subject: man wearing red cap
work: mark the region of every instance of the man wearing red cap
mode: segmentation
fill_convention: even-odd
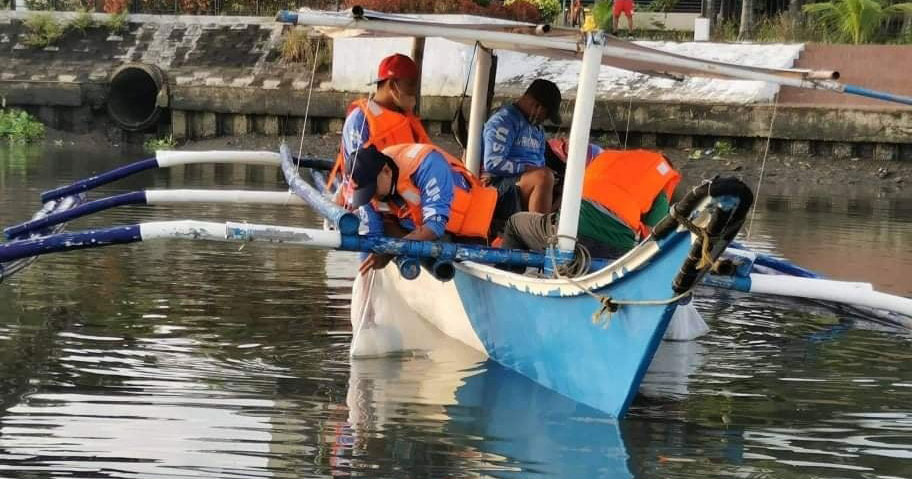
[[[328,181],[328,188],[334,186],[336,175],[342,175],[342,181],[336,197],[338,202],[348,207],[353,207],[352,201],[355,187],[346,173],[358,164],[358,150],[372,146],[379,150],[400,144],[428,144],[430,140],[418,117],[414,114],[420,77],[419,70],[413,59],[401,54],[394,54],[381,60],[375,80],[376,92],[369,98],[357,100],[351,105],[343,127],[340,151]],[[373,323],[372,316],[364,316],[363,312],[376,310],[371,303],[380,299],[371,296],[364,275],[357,275],[352,285],[352,319],[353,329],[363,321],[367,324]],[[357,210],[362,222],[361,234],[384,234],[384,218],[369,204],[357,205]],[[378,260],[376,255],[362,255],[362,261]]]
[[[342,130],[342,141],[335,165],[330,175],[329,186],[333,184],[336,176],[346,171],[345,167],[359,148],[373,145],[381,150],[389,146],[405,143],[430,143],[430,139],[420,121],[413,111],[417,101],[417,92],[420,79],[417,65],[407,55],[395,54],[383,59],[380,63],[375,81],[378,89],[371,98],[357,100],[351,105]],[[346,182],[343,177],[342,202],[347,204],[350,196],[346,191]]]

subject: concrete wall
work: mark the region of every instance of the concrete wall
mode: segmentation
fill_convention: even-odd
[[[263,18],[133,16],[129,33],[115,37],[103,29],[67,33],[55,47],[39,50],[21,46],[21,15],[3,11],[0,15],[0,94],[7,105],[27,108],[52,127],[80,131],[107,126],[105,111],[108,75],[119,65],[129,61],[157,64],[169,78],[169,107],[156,134],[173,133],[177,139],[255,132],[266,134],[295,133],[303,126],[310,85],[310,65],[282,63],[277,52],[285,27]],[[627,137],[628,145],[659,146],[708,146],[720,138],[730,138],[743,148],[761,147],[769,133],[774,110],[772,136],[776,148],[794,153],[838,157],[912,158],[912,110],[864,107],[820,108],[811,102],[782,104],[775,108],[766,103],[667,100],[658,89],[653,91],[654,100],[622,90],[600,95],[593,122],[594,134],[610,138]],[[431,54],[424,70],[432,77],[450,70],[452,82],[425,85],[421,111],[432,131],[446,131],[459,102],[453,87],[460,93],[466,77],[458,63],[468,65],[471,48],[464,48],[458,59]],[[331,90],[339,85],[326,70],[318,79],[310,103],[308,129],[312,132],[337,132],[349,102],[364,93]],[[383,52],[362,52],[362,57],[334,66],[332,72],[349,72],[353,85],[375,74],[376,63],[367,55],[382,56]],[[502,64],[497,77],[515,79],[499,83],[498,102],[512,100],[532,77],[510,73],[509,61]],[[390,51],[408,51],[411,45],[407,39],[385,40]],[[882,65],[880,76],[904,76],[903,69]],[[563,63],[544,63],[548,69],[568,75],[571,67]],[[564,107],[565,123],[569,125],[572,98],[566,99]],[[343,41],[335,47],[346,52]]]
[[[653,30],[658,29],[685,31],[694,32],[694,20],[700,15],[693,13],[670,13],[666,14],[662,13],[638,11],[634,13],[634,28]],[[622,16],[621,19],[620,28],[626,28],[626,18]]]

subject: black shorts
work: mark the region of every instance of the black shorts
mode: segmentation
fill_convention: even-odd
[[[520,191],[516,184],[520,178],[519,174],[514,176],[504,176],[492,177],[490,185],[497,190],[498,198],[492,223],[492,232],[496,235],[502,231],[506,221],[515,213],[522,211],[522,205]]]

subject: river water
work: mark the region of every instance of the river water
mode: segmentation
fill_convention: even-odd
[[[48,256],[0,286],[0,477],[165,477],[245,478],[262,477],[483,477],[640,478],[767,477],[912,478],[912,334],[797,302],[704,290],[695,302],[713,331],[696,342],[664,343],[626,419],[617,422],[537,386],[457,345],[445,343],[428,355],[349,361],[348,298],[356,261],[352,255],[258,245],[157,242]],[[869,281],[888,291],[912,296],[912,199],[863,193],[807,197],[770,188],[763,193],[751,230],[751,244],[842,279]],[[40,191],[111,168],[138,153],[0,147],[0,223],[7,225],[26,218],[37,208]],[[317,218],[305,208],[203,207],[129,207],[70,224],[70,230],[167,218],[234,220],[291,225],[318,225]],[[262,168],[189,167],[179,170],[147,173],[99,190],[93,197],[149,187],[226,187],[244,179],[251,188],[279,189],[275,171]]]

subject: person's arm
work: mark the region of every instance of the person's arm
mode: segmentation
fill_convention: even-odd
[[[413,176],[414,183],[420,191],[423,225],[418,226],[401,239],[419,241],[435,241],[444,235],[446,225],[449,219],[453,197],[454,182],[451,168],[446,160],[442,155],[435,151],[430,153]],[[359,272],[364,275],[371,269],[381,269],[387,265],[393,256],[372,253],[359,267]]]
[[[420,192],[423,223],[423,227],[416,228],[410,235],[414,234],[415,236],[406,235],[406,239],[417,239],[436,240],[445,233],[445,228],[450,216],[453,197],[454,182],[452,169],[446,159],[438,152],[432,150],[413,176],[414,181]]]
[[[515,141],[517,133],[515,123],[511,117],[503,110],[493,116],[485,123],[483,133],[483,163],[485,172],[497,176],[509,176],[517,174],[516,165],[511,161],[507,157]]]

